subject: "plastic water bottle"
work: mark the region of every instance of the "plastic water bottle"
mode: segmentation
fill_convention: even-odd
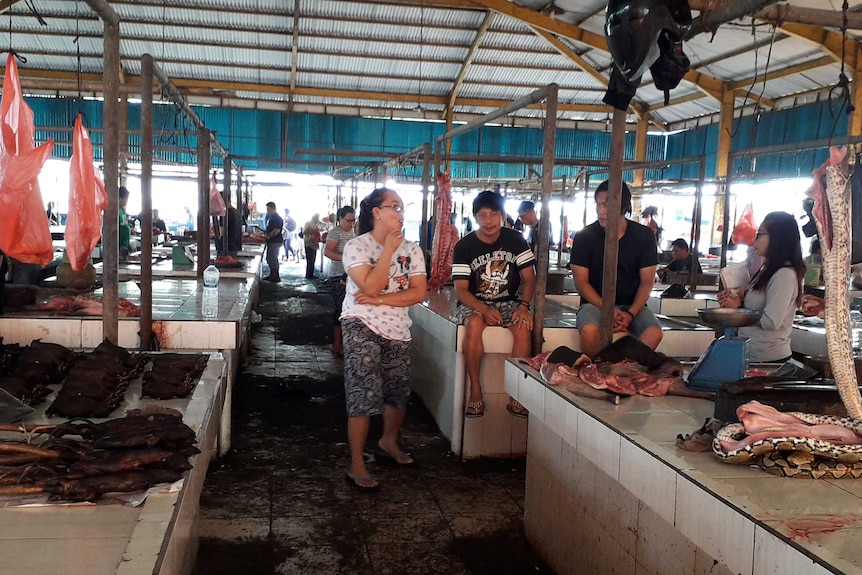
[[[855,357],[862,355],[862,312],[858,306],[851,306],[850,315],[851,341],[852,350]]]
[[[213,318],[217,317],[218,309],[218,287],[220,274],[218,269],[213,262],[204,270],[203,277],[203,286],[202,315],[206,318]]]

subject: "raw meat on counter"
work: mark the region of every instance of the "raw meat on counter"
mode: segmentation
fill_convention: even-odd
[[[72,315],[99,316],[103,315],[103,304],[101,298],[94,296],[82,296],[53,296],[44,303],[27,306],[24,308],[30,311],[46,311],[61,315]],[[118,303],[118,317],[140,317],[140,308],[125,298],[119,298]]]

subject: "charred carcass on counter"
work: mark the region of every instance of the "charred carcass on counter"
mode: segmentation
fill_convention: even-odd
[[[3,372],[0,372],[0,387],[26,404],[35,405],[41,402],[52,391],[46,386],[58,383],[63,380],[80,355],[58,344],[44,343],[35,339],[29,346],[22,347],[14,346],[4,346]]]
[[[142,387],[142,396],[163,400],[177,398],[185,398],[195,386],[200,376],[206,367],[208,360],[208,356],[201,354],[164,353],[152,355],[152,370],[144,372]]]
[[[178,480],[191,467],[189,456],[197,453],[195,432],[183,423],[180,415],[143,413],[95,424],[88,421],[70,421],[57,426],[47,426],[26,430],[28,435],[39,434],[44,438],[36,444],[23,441],[0,441],[0,495],[11,496],[44,493],[55,499],[76,500],[93,500],[108,492],[138,491],[156,484]],[[4,425],[3,430],[23,429],[19,426]]]
[[[106,417],[122,403],[128,383],[141,372],[148,359],[146,355],[130,353],[120,346],[104,341],[93,351],[84,355],[69,371],[56,398],[46,411],[47,415],[60,415],[66,417]]]

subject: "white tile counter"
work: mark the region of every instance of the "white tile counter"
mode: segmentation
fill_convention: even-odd
[[[504,365],[511,352],[513,340],[508,330],[500,327],[488,327],[483,334],[485,352],[480,373],[484,399],[486,405],[484,418],[465,418],[463,414],[466,402],[467,380],[462,351],[465,329],[454,322],[456,299],[449,289],[441,292],[430,292],[424,304],[411,307],[413,345],[411,352],[413,367],[412,386],[434,417],[443,434],[450,439],[452,452],[466,459],[481,457],[522,457],[526,452],[526,424],[523,419],[513,417],[505,409],[509,397],[503,386]],[[564,345],[576,350],[580,349],[573,296],[548,296],[543,331],[543,351],[548,351]],[[658,350],[674,357],[697,358],[714,339],[714,330],[679,319],[663,318],[664,338]]]
[[[184,422],[196,431],[200,453],[192,458],[193,469],[187,472],[180,491],[151,494],[142,506],[134,508],[121,505],[99,505],[83,504],[0,508],[0,554],[3,558],[1,573],[43,575],[53,574],[76,575],[172,575],[190,572],[197,550],[197,520],[200,495],[209,462],[216,446],[226,371],[226,363],[220,354],[212,354],[198,384],[189,398],[164,401],[140,399],[140,379],[128,388],[123,406],[114,413],[117,418],[128,408],[154,403],[182,410]],[[26,423],[58,423],[63,418],[44,418],[45,403],[38,411],[27,418]]]
[[[260,279],[256,276],[245,278],[227,278],[220,280],[218,291],[218,310],[215,318],[204,318],[201,313],[203,288],[196,279],[158,279],[153,281],[153,333],[161,350],[218,351],[223,353],[228,363],[228,383],[226,390],[219,444],[219,453],[224,455],[230,447],[230,418],[232,395],[232,384],[238,373],[241,359],[247,351],[251,312],[256,303]],[[52,315],[47,312],[16,311],[0,316],[0,338],[7,344],[15,343],[26,345],[38,338],[46,343],[56,343],[72,349],[93,349],[104,340],[102,317]],[[118,323],[119,345],[129,349],[139,349],[140,318],[121,318]],[[140,306],[140,291],[134,282],[120,282],[118,296]],[[101,296],[101,290],[97,290],[94,295]]]
[[[862,550],[857,543],[862,531],[862,484],[853,480],[818,480],[775,477],[753,467],[723,464],[712,454],[677,451],[674,444],[675,435],[693,433],[713,411],[713,402],[684,397],[624,398],[619,405],[581,397],[543,383],[535,371],[510,359],[506,364],[505,389],[531,411],[528,430],[525,529],[533,548],[561,575],[619,574],[728,575],[825,575],[829,573],[862,573]]]

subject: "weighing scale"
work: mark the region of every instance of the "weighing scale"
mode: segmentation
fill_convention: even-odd
[[[716,392],[722,383],[740,380],[744,377],[749,365],[749,351],[748,338],[737,336],[737,328],[754,324],[760,320],[763,312],[741,308],[708,308],[696,310],[701,320],[709,326],[725,329],[724,335],[714,340],[697,361],[688,376],[688,387],[695,390]]]

